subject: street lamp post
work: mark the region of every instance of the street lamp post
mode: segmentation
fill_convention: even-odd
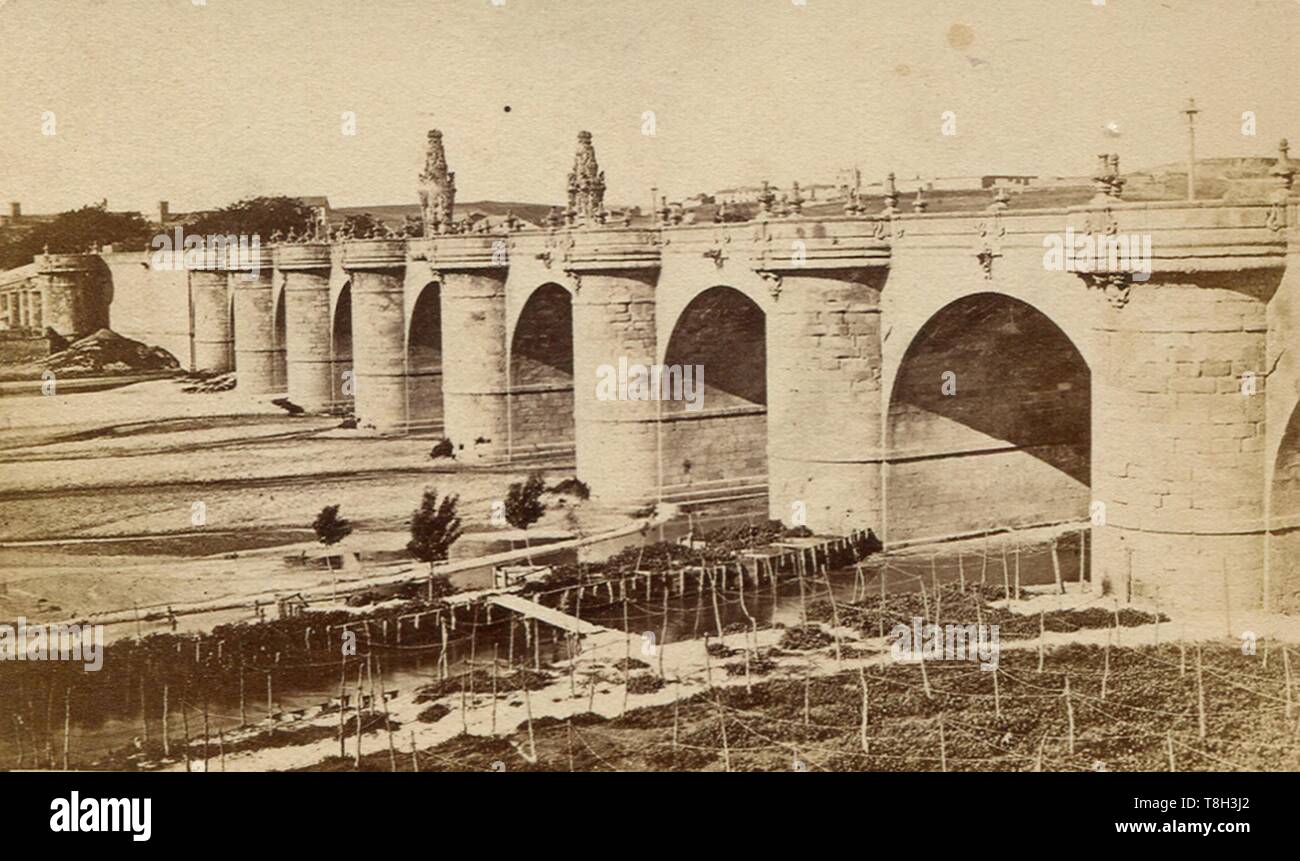
[[[1195,200],[1195,181],[1196,167],[1195,144],[1195,130],[1194,125],[1195,115],[1199,113],[1193,98],[1189,98],[1186,107],[1181,111],[1188,117],[1189,153],[1187,184],[1187,198],[1190,202]]]

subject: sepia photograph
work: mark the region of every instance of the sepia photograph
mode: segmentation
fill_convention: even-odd
[[[1132,833],[1245,834],[1284,798],[1271,778],[1300,770],[1300,159],[1299,3],[1292,0],[372,0],[0,0],[4,100],[0,105],[0,766],[34,808],[22,826],[46,841],[89,831],[163,845],[209,823],[197,800],[235,792],[261,807],[291,791],[283,772],[386,773],[389,777],[292,778],[301,811],[260,813],[267,828],[321,815],[329,798],[367,786],[361,806],[471,795],[466,774],[544,773],[504,792],[587,797],[601,773],[670,773],[682,791],[770,805],[773,795],[741,772],[801,773],[798,794],[996,792],[1024,797],[1034,819],[1070,808],[1084,837]],[[257,783],[148,773],[261,774]]]

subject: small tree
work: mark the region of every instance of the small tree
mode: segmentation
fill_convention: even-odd
[[[517,482],[510,485],[504,504],[506,521],[512,526],[525,532],[524,538],[526,547],[530,547],[526,530],[540,519],[548,507],[539,499],[546,488],[540,472],[533,472],[524,483]]]
[[[338,516],[340,506],[336,504],[323,507],[317,516],[312,526],[318,542],[327,549],[340,542],[352,532],[353,528],[349,520]],[[327,553],[326,557],[328,570],[333,574],[332,563],[332,557]]]
[[[461,521],[457,514],[458,496],[453,494],[448,495],[439,500],[436,490],[431,488],[424,491],[420,507],[412,513],[410,527],[411,538],[406,549],[418,560],[428,563],[432,575],[435,563],[446,560],[450,547],[462,534]]]

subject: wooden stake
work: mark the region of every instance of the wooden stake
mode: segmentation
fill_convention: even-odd
[[[886,563],[881,563],[879,578],[880,580],[880,607],[878,616],[879,628],[879,637],[883,640],[885,636],[884,627],[886,600],[886,578],[887,572]]]
[[[169,729],[169,689],[167,684],[164,684],[163,689],[162,720],[162,740],[164,756],[170,756]]]
[[[1000,705],[1000,688],[999,683],[998,668],[995,666],[992,673],[993,677],[993,682],[995,706],[995,716],[1001,719],[1002,715]]]
[[[731,767],[725,717],[721,701],[720,691],[715,691],[715,699],[721,732],[721,737],[723,748],[723,755],[724,771],[730,773]]]
[[[362,723],[362,706],[363,698],[362,675],[363,670],[362,665],[358,662],[357,672],[356,701],[356,715],[355,719],[356,731],[355,762],[354,768],[360,771],[361,763]]]
[[[1289,661],[1288,649],[1284,646],[1282,650],[1285,684],[1285,715],[1288,720],[1292,719],[1293,709],[1293,703],[1292,682]]]
[[[531,760],[535,763],[537,756],[531,709],[531,702],[529,689],[526,674],[521,676],[523,686],[525,703],[530,756]]]
[[[1015,594],[1016,600],[1020,601],[1022,597],[1021,584],[1021,573],[1020,569],[1021,549],[1017,538],[1015,549],[1015,571],[1014,576]]]
[[[209,728],[209,708],[207,696],[205,692],[204,701],[203,730],[203,770],[206,774],[209,770],[209,741],[210,737]]]
[[[218,729],[220,768],[223,773],[226,771],[224,737],[224,732],[222,729]]]
[[[140,680],[141,719],[142,725],[144,747],[147,749],[149,744],[149,725],[147,717],[147,700],[145,678],[145,673],[141,671]]]
[[[383,683],[382,664],[378,667],[379,683],[379,696],[383,709],[384,720],[390,755],[390,772],[397,772],[397,763],[391,723]],[[464,714],[463,706],[465,685],[463,674],[462,679],[462,717]]]
[[[1053,539],[1051,546],[1051,554],[1056,588],[1058,596],[1065,594],[1059,556],[1058,540]],[[1060,604],[1058,597],[1058,609]]]
[[[946,742],[944,728],[944,714],[940,712],[938,719],[940,753],[941,771],[947,773]]]
[[[65,719],[64,724],[63,759],[63,770],[67,771],[69,767],[70,727],[70,687],[65,687]]]
[[[1198,716],[1198,736],[1203,741],[1207,735],[1202,667],[1202,658],[1201,649],[1198,644],[1196,651],[1197,700]]]
[[[186,694],[188,689],[184,687],[182,697],[183,738],[186,770],[187,773],[191,772],[191,761],[190,738],[188,722],[188,704],[186,700]]]
[[[1109,635],[1104,650],[1104,664],[1102,677],[1100,698],[1104,701],[1107,697],[1108,681],[1110,666],[1110,638]]]
[[[341,667],[338,705],[339,703],[339,715],[338,738],[340,750],[340,758],[346,758],[346,753],[344,736],[345,722],[345,695],[346,673],[346,655],[341,656]]]
[[[677,763],[677,729],[680,723],[680,718],[678,713],[681,703],[681,676],[677,676],[677,681],[672,690],[672,765],[676,767]]]
[[[1070,685],[1068,674],[1065,679],[1064,695],[1067,713],[1068,731],[1068,749],[1070,754],[1073,755],[1075,751],[1075,727],[1074,714],[1070,692]]]
[[[1079,537],[1079,560],[1078,581],[1081,591],[1092,591],[1086,587],[1087,580],[1085,579],[1086,567],[1085,557],[1086,541],[1086,530],[1080,530]]]
[[[985,530],[984,537],[980,583],[981,587],[985,586],[987,574],[989,553],[989,530]]]
[[[833,587],[830,579],[828,570],[823,566],[823,574],[828,591],[828,596],[831,607],[834,638],[835,653],[837,665],[842,664],[840,624],[839,619],[836,599],[833,593]]]
[[[924,654],[924,647],[922,646],[918,653],[920,656],[920,667],[925,695],[929,699],[933,697],[928,676]]]
[[[1044,611],[1040,610],[1040,628],[1038,642],[1038,659],[1037,672],[1042,673],[1044,665],[1044,647],[1045,625],[1045,615]]]
[[[1168,730],[1166,736],[1169,771],[1172,772],[1176,771],[1174,755],[1174,747],[1173,743],[1172,730]]]
[[[864,754],[869,754],[869,748],[868,721],[869,723],[869,696],[864,667],[859,666],[859,678],[862,691],[862,701],[860,731],[860,742]]]
[[[410,747],[412,766],[412,771],[416,773],[420,772],[418,755],[414,732],[412,729],[410,735]]]
[[[664,679],[664,652],[667,636],[669,613],[669,600],[670,584],[666,579],[663,594],[663,605],[662,609],[663,617],[659,643],[658,644],[658,655],[659,675]]]
[[[1004,598],[1008,600],[1011,598],[1012,594],[1010,586],[1010,577],[1007,558],[1006,546],[1004,541],[1001,550],[1004,585]]]

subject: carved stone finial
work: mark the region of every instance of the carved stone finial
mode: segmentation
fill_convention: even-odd
[[[1288,158],[1289,146],[1287,138],[1283,138],[1279,143],[1279,153],[1278,158],[1270,173],[1274,180],[1276,189],[1284,193],[1289,192],[1292,187],[1295,173],[1295,168]]]
[[[987,210],[991,212],[1000,212],[1007,209],[1010,201],[1010,196],[1004,186],[998,186],[995,191],[994,198]]]
[[[760,206],[760,213],[764,216],[771,216],[773,212],[773,205],[776,200],[776,196],[768,181],[764,180],[762,185],[762,189],[758,197],[758,202]]]
[[[1122,189],[1126,182],[1120,173],[1118,154],[1098,154],[1097,167],[1092,177],[1094,189],[1096,193],[1093,199],[1093,204],[1104,204],[1119,200],[1122,195]]]
[[[658,221],[661,226],[668,224],[671,211],[666,196],[661,196],[660,205],[657,211]]]
[[[923,189],[919,186],[913,204],[913,211],[920,213],[924,213],[928,207],[928,201],[924,198]]]
[[[430,236],[448,231],[452,222],[456,192],[454,172],[448,170],[441,130],[433,129],[427,133],[426,158],[424,170],[419,176],[420,186],[419,192],[425,236]]]
[[[604,209],[604,193],[606,189],[604,173],[599,169],[590,132],[581,130],[578,135],[578,145],[572,169],[568,177],[568,209],[572,212],[571,223],[576,220],[589,225],[600,223],[600,215]]]
[[[545,221],[546,228],[554,229],[558,229],[564,221],[558,207],[552,206],[548,212]]]
[[[898,211],[898,206],[900,197],[897,188],[895,174],[891,171],[887,176],[884,185],[884,204],[883,214],[888,215],[892,215]]]
[[[789,210],[790,214],[797,215],[801,214],[802,210],[803,201],[798,181],[792,182],[792,188],[789,199]]]

